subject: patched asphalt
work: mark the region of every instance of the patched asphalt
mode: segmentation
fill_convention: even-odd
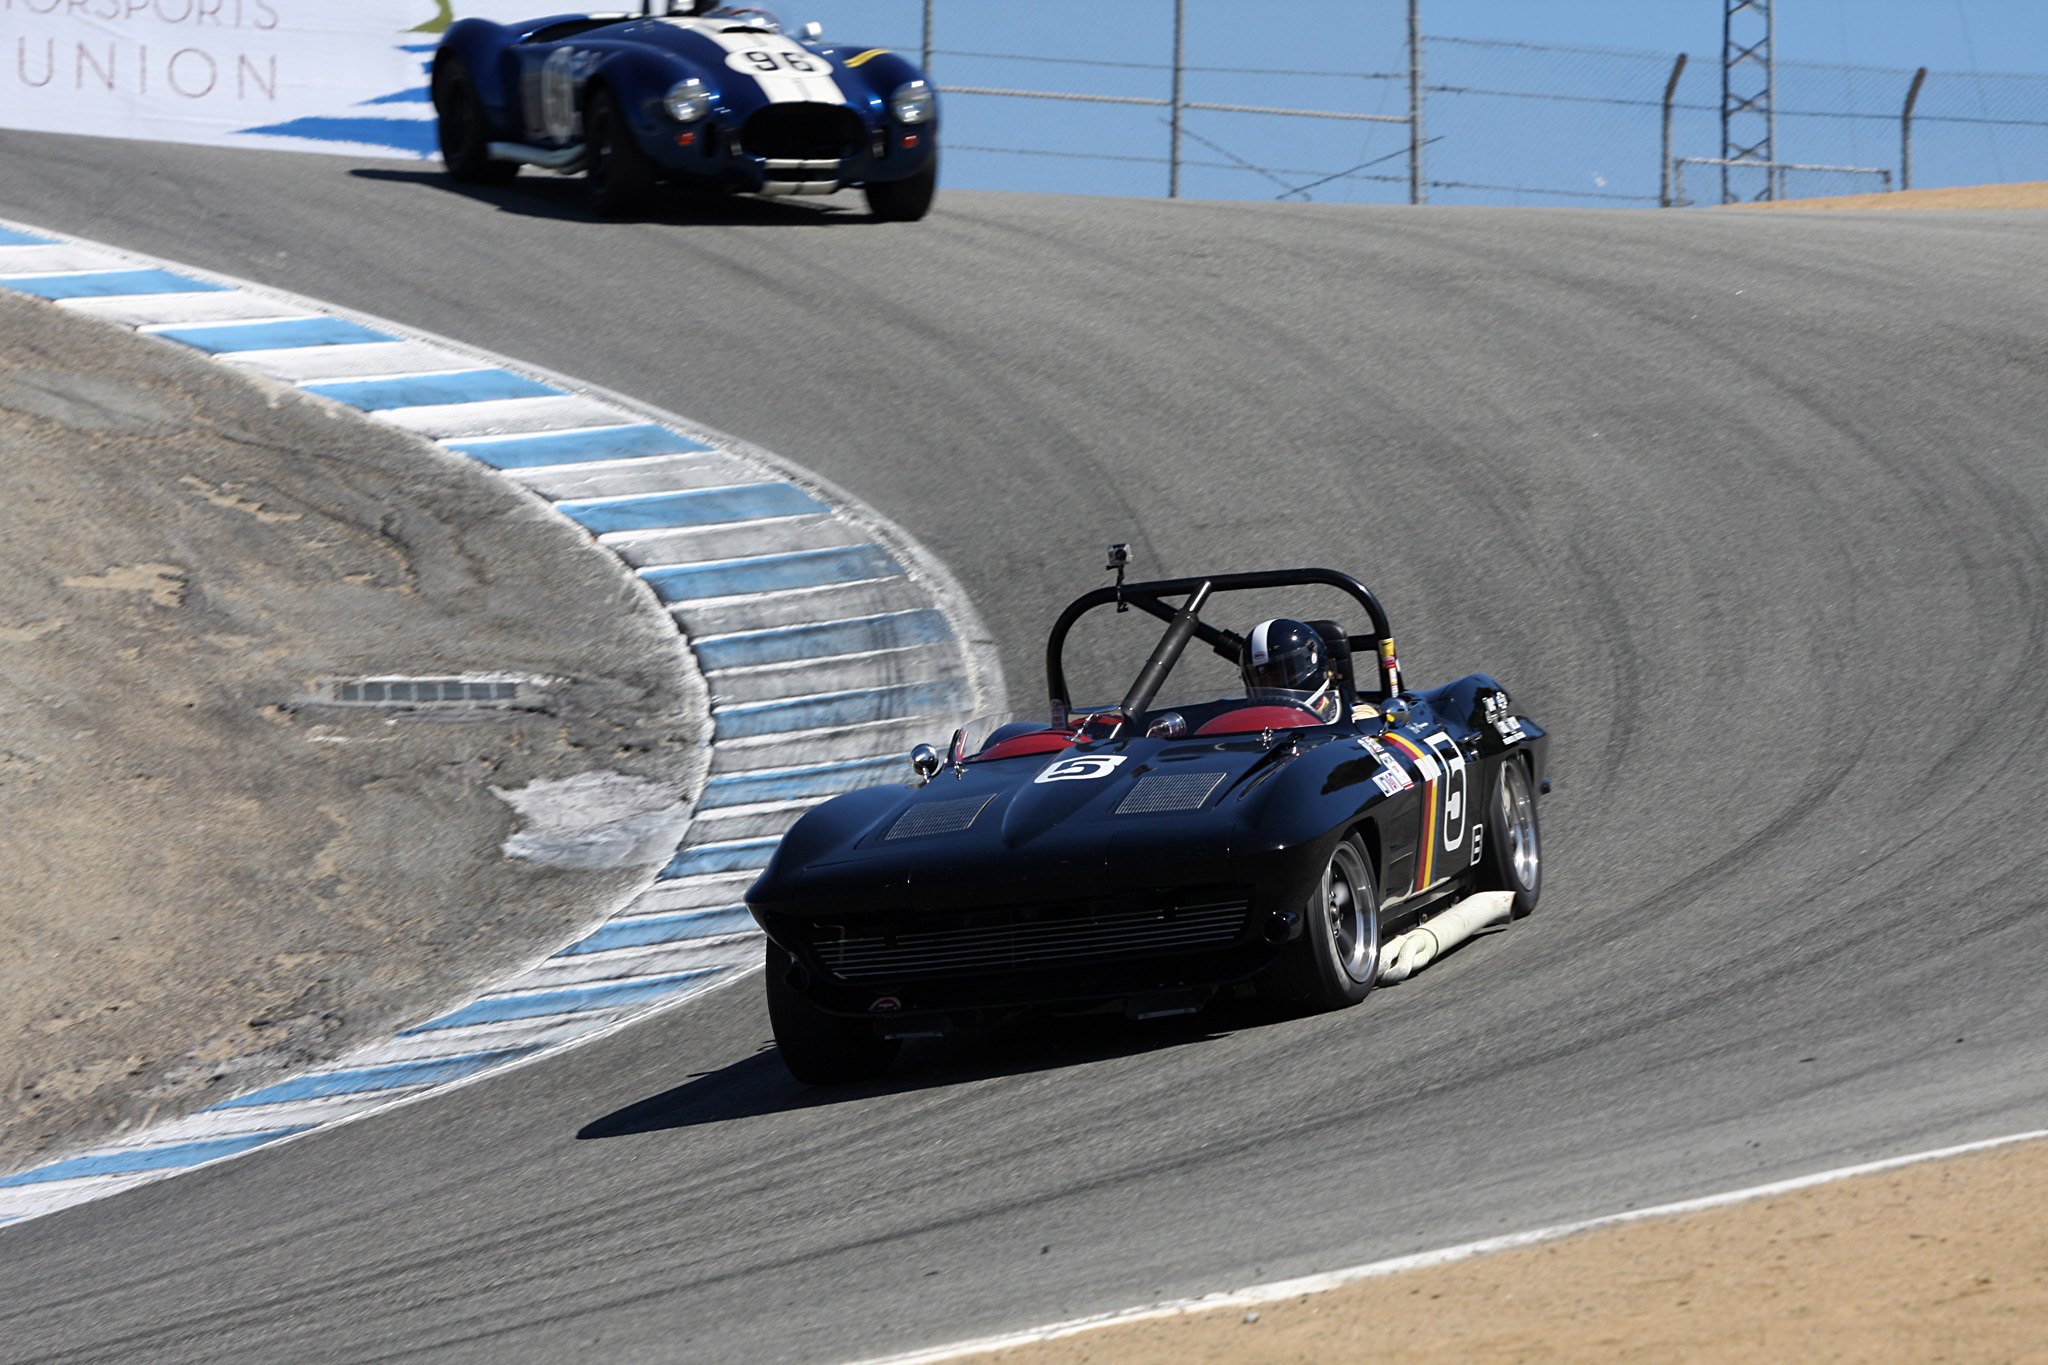
[[[2038,932],[2047,769],[2031,736],[2048,701],[2047,238],[2026,212],[1907,215],[1364,208],[947,194],[925,224],[879,226],[814,203],[683,210],[637,225],[592,222],[565,181],[457,193],[426,168],[0,134],[0,213],[333,299],[585,377],[742,435],[818,470],[892,516],[953,566],[998,637],[1018,704],[1031,704],[1043,631],[1066,598],[1098,582],[1102,544],[1130,540],[1146,573],[1323,563],[1360,572],[1385,598],[1414,681],[1491,670],[1557,736],[1543,908],[1351,1012],[1291,1022],[1224,1014],[1191,1026],[1003,1035],[916,1058],[887,1084],[818,1098],[782,1075],[753,992],[734,988],[591,1047],[441,1099],[2,1234],[0,1359],[832,1361],[1308,1272],[2048,1123],[2048,949]]]

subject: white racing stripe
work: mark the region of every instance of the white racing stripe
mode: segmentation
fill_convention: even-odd
[[[1365,1280],[1417,1271],[1558,1240],[1584,1232],[1717,1209],[1791,1193],[1848,1179],[2048,1138],[2048,1129],[2030,1131],[1844,1167],[1708,1196],[1554,1225],[1294,1279],[1254,1285],[1234,1291],[1169,1301],[883,1357],[865,1358],[851,1365],[936,1365],[969,1356],[1038,1344],[1140,1322],[1249,1308],[1330,1291]]]
[[[770,103],[805,102],[844,104],[847,98],[830,73],[830,62],[782,35],[756,31],[730,32],[732,21],[672,17],[664,22],[691,30],[709,39],[727,53],[727,68],[752,77]],[[804,67],[817,67],[821,75],[803,75]]]
[[[459,1007],[303,1074],[0,1180],[0,1224],[11,1224],[386,1110],[597,1038],[723,984],[748,977],[761,960],[761,940],[740,898],[783,834],[805,810],[841,791],[896,780],[911,742],[942,736],[971,714],[1004,710],[1004,686],[989,636],[943,565],[869,507],[773,454],[633,400],[394,323],[58,234],[0,222],[0,287],[183,346],[432,439],[544,499],[612,552],[664,604],[691,646],[711,692],[711,758],[687,834],[652,884],[598,927]]]

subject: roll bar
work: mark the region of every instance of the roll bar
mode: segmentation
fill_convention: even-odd
[[[1063,646],[1074,623],[1089,611],[1115,602],[1121,611],[1126,603],[1172,626],[1184,611],[1204,605],[1195,595],[1321,585],[1336,588],[1354,598],[1364,609],[1372,625],[1371,634],[1347,636],[1354,655],[1367,650],[1377,666],[1380,686],[1375,699],[1389,698],[1401,691],[1401,678],[1390,625],[1385,611],[1374,594],[1352,575],[1325,568],[1299,568],[1132,583],[1100,587],[1076,598],[1061,612],[1048,637],[1046,657],[1048,688],[1056,716],[1062,719],[1072,706],[1063,666]],[[1188,634],[1208,645],[1218,656],[1236,663],[1242,656],[1243,640],[1239,635],[1195,620],[1190,629],[1184,617],[1176,631],[1184,641]],[[1165,598],[1188,598],[1181,608],[1167,604]],[[1153,692],[1164,678],[1151,680]]]

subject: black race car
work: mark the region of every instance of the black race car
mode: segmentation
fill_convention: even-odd
[[[903,1038],[932,1035],[1023,1007],[1123,1010],[1137,1018],[1196,1011],[1225,988],[1244,983],[1312,1010],[1357,1003],[1382,976],[1407,972],[1383,961],[1384,935],[1428,923],[1469,897],[1526,915],[1541,889],[1536,794],[1545,789],[1546,735],[1490,676],[1474,675],[1422,692],[1404,689],[1389,623],[1375,595],[1348,573],[1312,568],[1125,584],[1081,595],[1060,614],[1047,643],[1050,716],[977,720],[954,735],[948,756],[919,745],[913,783],[848,792],[809,811],[788,833],[746,899],[768,938],[766,988],[775,1037],[789,1071],[814,1085],[873,1076],[888,1068]],[[1216,594],[1322,586],[1350,595],[1370,627],[1354,635],[1333,619],[1304,623],[1322,642],[1328,684],[1318,690],[1231,687],[1160,701],[1168,676],[1194,641],[1234,664],[1247,655],[1247,639],[1199,619]],[[1114,604],[1168,624],[1120,704],[1074,706],[1062,657],[1069,632],[1085,613]]]

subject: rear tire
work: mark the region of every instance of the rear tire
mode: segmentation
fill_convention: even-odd
[[[1290,945],[1263,982],[1280,997],[1317,1013],[1358,1004],[1370,992],[1379,972],[1381,941],[1379,898],[1371,861],[1355,835],[1340,841],[1303,909],[1304,927],[1301,936]]]
[[[469,72],[460,59],[450,55],[436,64],[432,86],[437,118],[437,134],[446,172],[454,182],[474,184],[505,184],[518,175],[518,164],[492,160],[489,155],[490,128],[487,113]]]
[[[636,143],[613,93],[604,85],[590,86],[584,112],[586,143],[586,178],[591,208],[602,217],[623,217],[642,211],[652,199],[659,178],[657,168]]]
[[[810,1086],[827,1086],[873,1079],[886,1072],[900,1048],[900,1040],[876,1038],[868,1021],[833,1015],[819,1009],[788,984],[791,957],[771,940],[766,946],[766,994],[771,1023],[782,1062],[794,1078]]]
[[[1501,762],[1485,827],[1484,843],[1477,881],[1479,890],[1513,892],[1513,918],[1525,917],[1535,909],[1541,889],[1540,835],[1535,801],[1524,763],[1512,754]]]
[[[935,196],[938,158],[935,150],[928,158],[924,168],[903,180],[866,183],[863,188],[872,216],[878,221],[908,222],[922,219],[928,213]]]

